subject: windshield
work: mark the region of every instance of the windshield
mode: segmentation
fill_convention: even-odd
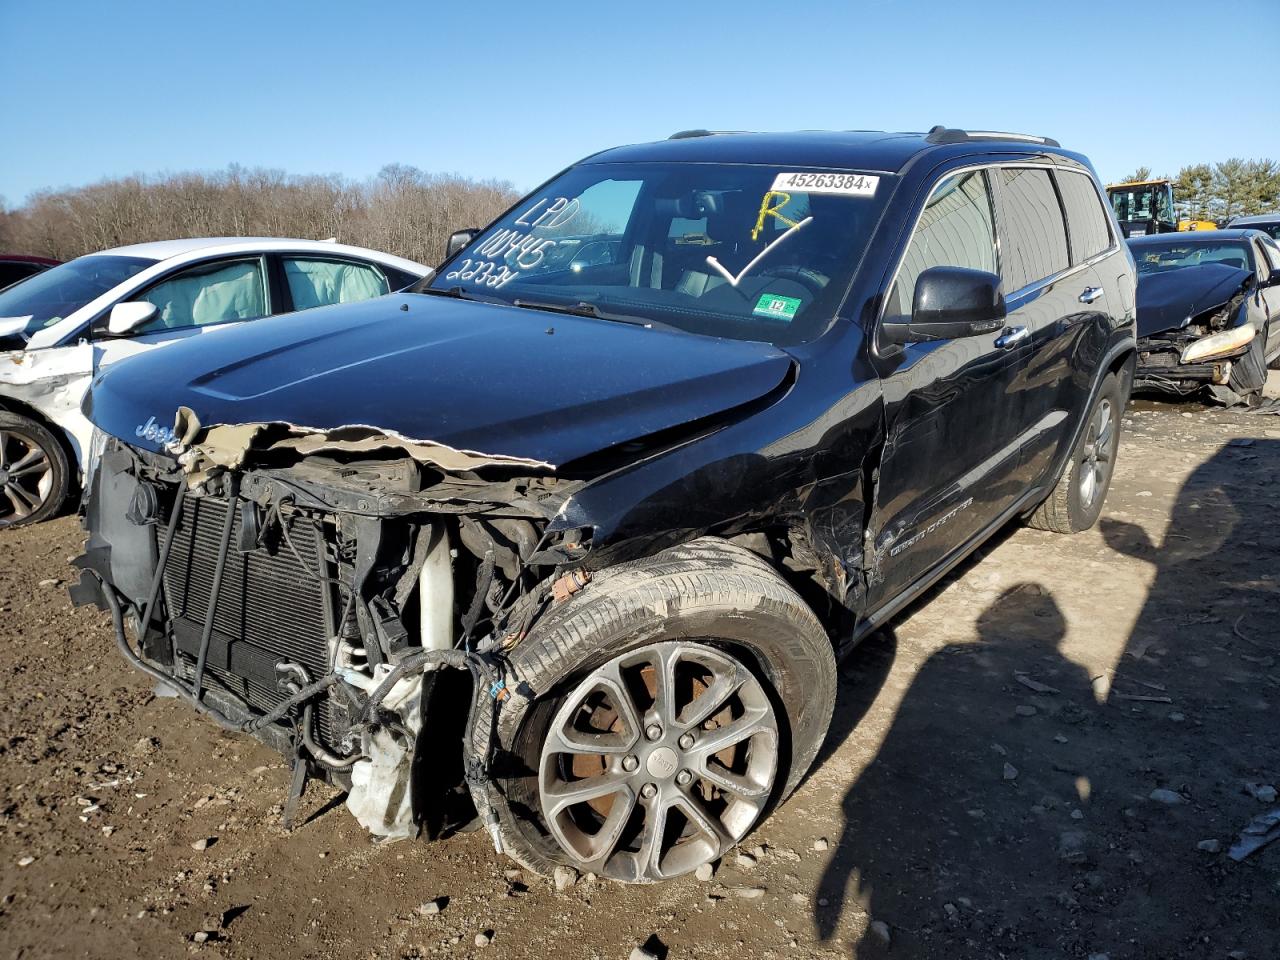
[[[1131,246],[1139,275],[1166,272],[1209,263],[1217,263],[1240,269],[1251,269],[1248,245],[1241,241],[1214,243],[1199,242],[1191,243],[1172,240],[1160,243],[1147,243]]]
[[[42,272],[0,292],[0,325],[7,320],[26,320],[21,329],[5,330],[5,334],[19,333],[28,338],[37,331],[53,325],[107,291],[155,263],[154,259],[120,256],[92,255],[79,258]]]
[[[580,164],[524,200],[443,267],[431,284],[432,289],[519,305],[556,306],[609,319],[651,322],[701,334],[782,343],[806,341],[826,329],[865,249],[888,193],[890,177],[847,171],[808,171],[774,166],[689,163]]]
[[[1155,219],[1162,222],[1173,222],[1174,216],[1171,206],[1171,191],[1167,183],[1141,185],[1125,188],[1112,188],[1107,191],[1118,221]]]

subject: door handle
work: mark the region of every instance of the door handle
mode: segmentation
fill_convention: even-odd
[[[995,347],[1001,349],[1009,349],[1030,338],[1030,332],[1028,328],[1024,326],[1014,326],[1012,327],[1006,327],[1002,333],[994,342]]]
[[[1078,299],[1080,303],[1090,304],[1103,296],[1105,292],[1102,287],[1087,287],[1080,295]]]

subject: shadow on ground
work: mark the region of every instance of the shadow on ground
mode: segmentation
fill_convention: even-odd
[[[1280,783],[1280,741],[1274,707],[1280,700],[1280,585],[1275,514],[1280,490],[1280,441],[1235,441],[1204,462],[1181,488],[1169,527],[1157,543],[1136,524],[1103,520],[1108,548],[1153,564],[1156,578],[1113,674],[1095,678],[1059,650],[1068,627],[1053,594],[1039,582],[1022,582],[1003,592],[977,620],[979,642],[949,645],[931,656],[916,675],[875,758],[843,797],[844,830],[816,890],[815,926],[820,940],[833,939],[846,911],[860,907],[889,928],[891,947],[870,927],[854,949],[854,956],[961,957],[1079,958],[1280,957],[1280,842],[1239,864],[1224,855],[1241,826],[1265,808],[1244,786],[1245,782]],[[868,706],[844,688],[830,750],[842,741]],[[893,658],[892,640],[881,639],[854,654],[858,667],[875,673]]]

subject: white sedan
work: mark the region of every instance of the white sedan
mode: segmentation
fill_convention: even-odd
[[[186,337],[211,334],[225,326],[312,307],[368,299],[406,287],[432,272],[425,265],[376,251],[329,242],[270,238],[212,238],[163,241],[122,247],[75,259],[0,291],[0,527],[32,523],[56,514],[75,487],[73,465],[78,475],[85,466],[93,427],[79,410],[86,389],[101,366]]]

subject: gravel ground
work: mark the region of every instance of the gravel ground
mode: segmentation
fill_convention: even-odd
[[[1014,528],[844,662],[835,725],[818,766],[803,787],[705,881],[690,878],[651,888],[625,888],[584,877],[562,891],[493,854],[482,833],[437,842],[373,845],[328,788],[312,786],[304,803],[311,819],[290,835],[279,824],[289,774],[281,758],[252,740],[221,733],[126,668],[114,651],[104,615],[70,608],[64,589],[82,536],[74,517],[0,535],[0,955],[14,957],[400,958],[434,956],[624,958],[646,941],[656,956],[708,958],[870,957],[981,958],[1275,958],[1280,955],[1280,841],[1236,863],[1226,853],[1250,818],[1280,807],[1273,790],[1280,785],[1280,569],[1275,508],[1280,499],[1280,417],[1140,402],[1128,414],[1119,466],[1101,526],[1073,538]]]

